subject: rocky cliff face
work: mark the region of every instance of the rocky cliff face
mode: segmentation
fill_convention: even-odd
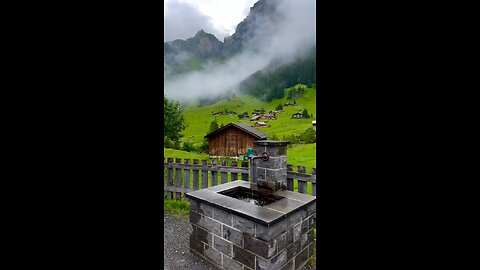
[[[250,13],[241,23],[237,25],[235,33],[231,37],[226,37],[223,43],[217,39],[214,35],[201,30],[193,37],[186,40],[177,40],[164,43],[164,63],[169,66],[180,65],[184,64],[185,59],[194,57],[203,61],[210,60],[227,59],[245,50],[248,44],[250,49],[255,49],[256,45],[260,46],[260,44],[256,44],[254,38],[258,32],[255,32],[259,29],[265,29],[265,25],[275,25],[275,22],[282,19],[280,14],[276,13],[276,0],[260,0],[250,9]]]
[[[261,0],[256,3],[250,10],[249,14],[241,23],[237,25],[235,33],[231,36],[224,39],[224,49],[223,53],[224,57],[229,57],[242,52],[248,45],[249,49],[256,50],[256,46],[260,46],[262,45],[256,42],[255,37],[263,33],[259,33],[259,29],[264,32],[274,31],[267,26],[274,26],[278,21],[282,19],[282,15],[277,12],[276,2],[272,0]]]
[[[223,47],[223,43],[217,39],[214,35],[207,33],[203,30],[200,30],[195,36],[186,40],[177,40],[170,42],[164,43],[164,53],[165,63],[170,65],[175,64],[180,64],[182,59],[181,55],[184,55],[186,57],[195,57],[199,59],[204,60],[215,58],[220,56],[222,52]]]

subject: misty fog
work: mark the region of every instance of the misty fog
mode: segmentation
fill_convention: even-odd
[[[316,5],[315,0],[279,0],[278,11],[281,15],[279,20],[263,20],[261,27],[255,29],[254,37],[241,54],[219,65],[207,63],[203,70],[180,75],[164,82],[164,93],[169,97],[177,100],[192,101],[200,97],[214,96],[232,90],[242,81],[255,72],[264,68],[275,59],[285,64],[290,63],[316,45]]]

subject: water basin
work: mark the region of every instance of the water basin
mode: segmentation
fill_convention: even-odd
[[[236,199],[254,204],[260,206],[264,206],[272,203],[282,199],[283,197],[275,195],[269,190],[259,189],[261,188],[254,188],[236,187],[231,189],[220,192],[219,193],[223,195],[231,197]]]

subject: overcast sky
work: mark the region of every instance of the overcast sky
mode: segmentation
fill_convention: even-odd
[[[223,42],[224,37],[232,35],[235,31],[235,27],[248,15],[250,8],[259,0],[164,0],[164,41],[171,41],[177,39],[186,39],[194,36],[198,31],[202,29],[209,33],[214,34],[219,40]]]

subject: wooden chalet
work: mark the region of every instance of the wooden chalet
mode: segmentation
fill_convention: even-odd
[[[292,118],[295,119],[304,118],[302,113],[296,113],[292,115]]]
[[[265,120],[276,120],[276,118],[275,113],[271,113],[273,114],[266,114],[262,115],[260,119]]]
[[[235,157],[246,155],[248,147],[253,148],[254,146],[253,142],[257,140],[263,140],[267,139],[268,135],[246,124],[231,123],[210,133],[204,137],[208,139],[209,147],[209,155],[216,157],[220,156]]]
[[[261,117],[262,116],[258,115],[253,117],[249,120],[251,121],[255,121],[260,119]]]
[[[254,125],[254,127],[260,127],[258,128],[264,127],[268,127],[268,124],[267,124],[263,122],[256,122]]]

